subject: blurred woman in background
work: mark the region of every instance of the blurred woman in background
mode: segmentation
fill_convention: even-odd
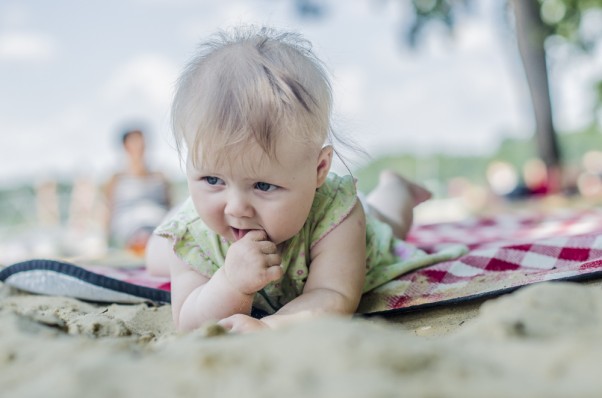
[[[106,187],[106,193],[108,204],[107,231],[110,245],[115,247],[126,248],[139,255],[143,254],[147,241],[155,227],[161,222],[171,206],[170,184],[166,177],[160,172],[151,170],[146,163],[145,148],[145,138],[142,130],[135,129],[124,132],[121,139],[126,158],[125,169],[113,174]]]

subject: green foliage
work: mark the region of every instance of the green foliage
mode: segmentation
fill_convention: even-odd
[[[380,171],[384,169],[390,169],[421,183],[427,186],[437,194],[446,195],[441,187],[442,183],[455,177],[462,176],[476,183],[485,184],[485,176],[484,172],[490,159],[486,157],[474,156],[457,156],[442,154],[437,154],[426,156],[414,156],[406,154],[396,156],[389,156],[377,159],[354,173],[358,180],[358,189],[363,192],[368,192],[373,189],[377,182]]]
[[[418,39],[424,27],[430,24],[434,21],[440,22],[451,31],[455,25],[456,9],[461,7],[466,7],[468,0],[413,0],[412,4],[414,11],[414,19],[409,28],[406,39],[412,47],[416,47]]]
[[[0,188],[0,213],[1,227],[16,225],[29,225],[37,223],[37,208],[35,187],[30,183],[25,183],[22,185]],[[63,221],[67,218],[69,199],[72,190],[72,186],[71,182],[60,181],[57,185],[57,194],[59,201],[59,209],[60,215]]]
[[[540,18],[546,28],[544,32],[545,37],[556,35],[562,37],[577,47],[587,50],[592,49],[595,43],[601,37],[589,37],[581,28],[584,17],[589,11],[602,9],[602,0],[519,0],[534,2],[539,9]],[[416,38],[429,23],[436,22],[442,22],[451,29],[453,29],[459,12],[470,9],[470,4],[475,0],[413,0],[412,4],[415,17],[409,32],[409,39],[411,43],[416,43]]]
[[[387,168],[391,169],[429,186],[442,196],[445,195],[445,182],[457,177],[462,177],[480,185],[486,184],[486,169],[491,162],[496,160],[510,163],[519,171],[527,161],[537,156],[534,138],[522,139],[508,138],[501,143],[497,151],[489,155],[483,156],[456,156],[444,154],[435,154],[427,156],[414,156],[407,154],[401,154],[397,156],[387,156],[375,159],[374,161],[354,172],[358,180],[358,188],[364,192],[369,192],[376,184],[380,170]],[[582,156],[590,150],[602,151],[602,131],[594,125],[582,131],[559,134],[559,143],[567,165],[580,168]]]
[[[590,50],[600,37],[589,37],[580,29],[585,14],[593,10],[602,8],[602,0],[538,0],[540,11],[541,20],[549,29],[548,35],[557,35],[562,37],[581,49]]]
[[[580,163],[583,155],[589,151],[593,150],[602,151],[602,134],[599,127],[597,125],[593,125],[588,128],[580,132],[559,134],[559,142],[565,158],[568,164],[576,165]]]
[[[515,0],[529,2],[534,6],[539,8],[540,24],[539,30],[542,36],[542,44],[548,38],[554,37],[561,38],[565,44],[569,44],[575,49],[591,52],[602,38],[602,29],[583,29],[583,23],[587,15],[593,12],[602,12],[602,0]],[[434,22],[443,22],[452,31],[456,21],[455,15],[464,10],[470,9],[469,5],[475,2],[475,0],[416,0],[412,2],[415,18],[408,32],[408,41],[413,46],[417,46],[418,38],[425,27]],[[598,100],[596,106],[597,111],[602,109],[602,95],[598,95]],[[602,86],[602,82],[597,82],[598,93]],[[507,0],[508,5],[512,7],[511,0]]]
[[[3,226],[22,224],[32,222],[36,215],[35,198],[33,187],[25,185],[11,188],[7,188],[0,190],[0,217]]]

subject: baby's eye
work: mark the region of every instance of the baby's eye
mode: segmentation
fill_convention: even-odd
[[[263,182],[258,182],[255,184],[255,188],[261,191],[265,192],[269,192],[279,188],[275,185]]]
[[[207,184],[212,185],[222,185],[223,183],[223,182],[220,178],[212,176],[207,176],[202,178]]]

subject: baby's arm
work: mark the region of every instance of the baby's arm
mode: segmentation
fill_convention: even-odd
[[[171,277],[171,293],[172,315],[177,329],[184,330],[193,329],[210,320],[218,320],[238,312],[248,313],[251,307],[253,296],[244,294],[230,288],[230,284],[225,281],[222,269],[218,270],[211,279],[204,276],[192,269],[174,253],[171,242],[167,238],[155,237],[152,242],[152,256],[147,256],[148,260],[158,261],[169,265]]]
[[[310,270],[303,294],[292,301],[279,310],[276,314],[266,317],[261,320],[266,326],[275,327],[288,322],[319,315],[330,314],[351,315],[357,310],[361,296],[366,273],[365,254],[365,217],[362,207],[358,202],[349,215],[342,223],[329,233],[312,249]],[[258,329],[256,322],[236,315],[233,320],[223,320],[221,324],[236,331],[244,331]]]
[[[239,313],[246,314],[250,313],[254,295],[242,293],[233,287],[224,275],[223,268],[219,269],[210,279],[193,270],[181,261],[172,263],[172,310],[174,322],[178,330],[192,330],[209,321],[215,321]]]
[[[244,237],[233,244],[228,251],[225,265],[217,270],[211,278],[202,275],[194,270],[175,255],[169,241],[165,239],[152,252],[157,253],[163,253],[158,257],[170,264],[172,291],[172,312],[175,325],[179,330],[190,330],[196,328],[209,321],[216,321],[237,314],[250,314],[255,292],[261,289],[268,283],[281,277],[280,257],[276,252],[276,246],[266,239],[265,231],[251,231]]]
[[[276,315],[289,315],[295,313],[306,312],[310,314],[353,314],[359,305],[365,278],[366,267],[365,256],[366,229],[365,218],[362,206],[358,201],[347,218],[315,245],[312,249],[309,275],[302,295],[282,308]]]

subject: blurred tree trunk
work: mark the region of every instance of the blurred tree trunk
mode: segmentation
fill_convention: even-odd
[[[553,192],[557,192],[561,187],[561,156],[553,123],[545,48],[544,43],[546,36],[545,28],[540,16],[540,7],[537,0],[510,0],[515,18],[517,43],[528,83],[536,124],[536,139],[539,155],[547,167],[549,188]]]

